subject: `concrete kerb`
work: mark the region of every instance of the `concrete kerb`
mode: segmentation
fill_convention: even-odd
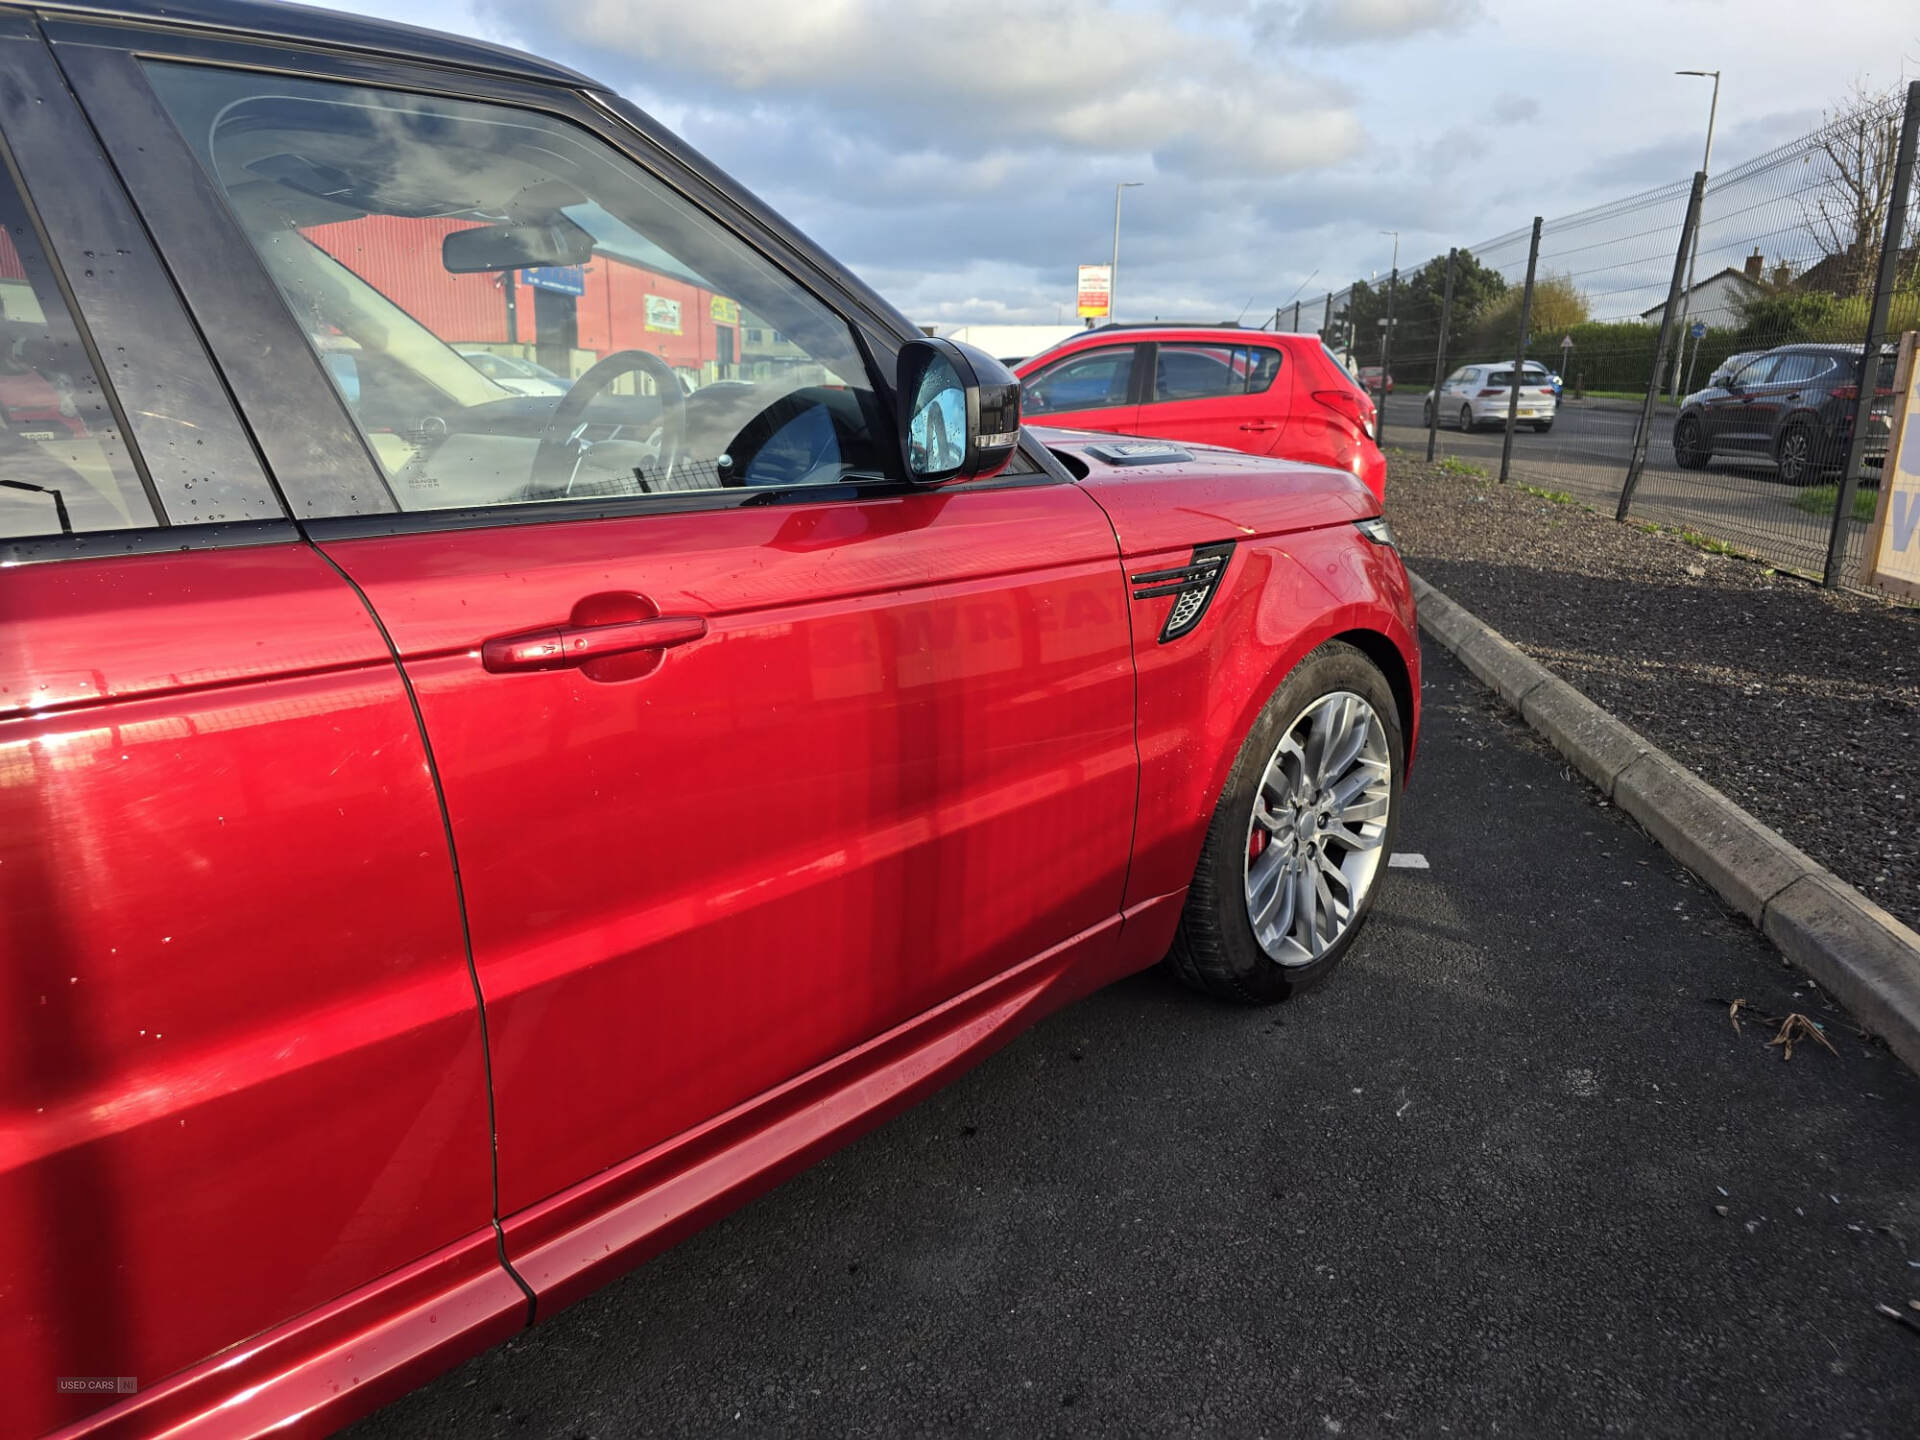
[[[1868,1030],[1881,1036],[1908,1066],[1920,1072],[1920,937],[1664,752],[1416,575],[1412,577],[1422,628],[1513,707],[1591,782],[1643,826],[1671,855],[1765,933],[1789,960],[1821,984]]]

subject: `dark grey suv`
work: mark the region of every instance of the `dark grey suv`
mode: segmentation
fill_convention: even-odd
[[[1857,404],[1861,362],[1860,347],[1826,344],[1792,344],[1755,355],[1720,383],[1687,396],[1671,437],[1675,461],[1681,468],[1704,469],[1714,456],[1771,458],[1782,482],[1798,485],[1814,483],[1822,473],[1843,465]],[[1887,448],[1894,359],[1890,353],[1880,360],[1865,452],[1869,463],[1877,463]]]

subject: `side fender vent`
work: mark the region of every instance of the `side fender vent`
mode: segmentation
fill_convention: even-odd
[[[1234,546],[1232,541],[1195,547],[1189,564],[1177,568],[1133,574],[1129,577],[1135,600],[1177,596],[1159,635],[1159,643],[1167,643],[1192,631],[1203,617],[1227,568]]]

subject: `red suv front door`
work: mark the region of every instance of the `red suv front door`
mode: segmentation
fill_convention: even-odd
[[[306,521],[311,537],[368,600],[402,659],[445,797],[488,1031],[507,1253],[541,1294],[566,1280],[526,1249],[512,1215],[681,1135],[1044,950],[1115,942],[1137,789],[1127,596],[1111,525],[1084,491],[1029,464],[994,481],[933,491],[904,484],[886,403],[850,321],[802,284],[705,212],[614,147],[633,142],[582,102],[535,86],[501,87],[489,104],[443,99],[436,77],[385,74],[388,88],[179,65],[151,73],[210,175],[249,174],[237,157],[317,147],[379,213],[340,221],[287,193],[249,181],[229,198],[253,223],[218,230],[230,274],[270,275],[297,305],[249,317],[273,357],[295,356],[307,377],[300,404],[248,408],[271,447],[290,425],[326,426],[340,463]],[[548,400],[500,393],[454,349],[459,327],[498,324],[497,292],[446,266],[449,213],[493,193],[571,199],[567,224],[599,228],[579,297],[542,289],[578,322],[573,390]],[[724,376],[710,350],[708,316],[739,315],[741,373]],[[212,317],[235,285],[203,286],[215,343],[233,329]]]

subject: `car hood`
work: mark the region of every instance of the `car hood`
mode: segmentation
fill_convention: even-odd
[[[1380,514],[1380,504],[1364,485],[1347,471],[1202,445],[1028,426],[1028,433],[1060,458],[1110,517],[1124,553],[1130,555],[1233,539],[1248,539],[1346,523]],[[1126,447],[1160,447],[1158,455],[1128,454]]]

